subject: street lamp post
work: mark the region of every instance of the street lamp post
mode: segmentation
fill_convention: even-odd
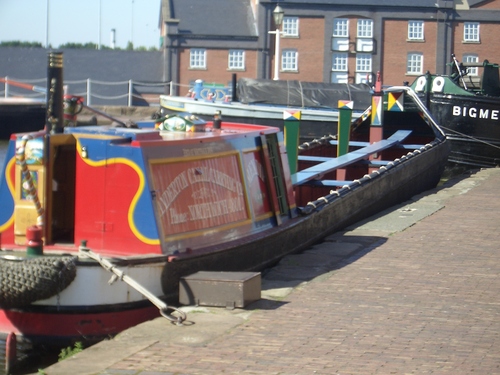
[[[273,80],[279,80],[279,69],[280,55],[279,57],[280,49],[280,35],[281,33],[279,29],[283,21],[284,13],[283,9],[278,5],[273,11],[273,16],[276,29],[275,31],[269,31],[269,34],[276,34],[275,49],[274,74]]]

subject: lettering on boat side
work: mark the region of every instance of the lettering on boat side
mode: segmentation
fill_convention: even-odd
[[[157,196],[156,202],[164,233],[168,235],[209,228],[243,220],[247,220],[249,216],[245,194],[239,159],[237,153],[208,159],[156,163],[151,165],[153,174],[153,182]]]
[[[494,120],[499,120],[500,110],[482,109],[484,108],[467,107],[453,106],[453,110],[452,112],[453,116],[457,116],[474,118]]]
[[[208,155],[212,155],[216,154],[230,151],[226,144],[222,143],[215,143],[203,146],[198,144],[197,147],[191,148],[183,148],[182,150],[183,156],[188,157],[192,157]]]

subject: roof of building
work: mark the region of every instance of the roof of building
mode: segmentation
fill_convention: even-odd
[[[454,3],[454,0],[417,0],[419,1],[411,0],[351,0],[347,2],[344,0],[285,0],[287,1],[279,4],[284,8],[286,4],[319,5],[331,5],[360,6],[394,7],[403,8],[407,7],[418,8],[436,8],[439,3],[439,7],[453,7]],[[262,0],[259,2],[263,4],[268,3],[277,3],[277,0]],[[485,2],[488,0],[469,0],[468,3],[474,3]]]
[[[163,0],[162,16],[164,17],[168,15],[170,18],[179,20],[179,32],[194,35],[225,36],[229,35],[240,36],[257,36],[254,14],[249,0],[211,0],[208,2],[205,0]],[[165,9],[169,3],[173,4],[170,10]]]

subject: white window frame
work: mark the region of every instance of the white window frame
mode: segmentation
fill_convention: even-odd
[[[200,48],[193,48],[191,49],[190,50],[190,69],[207,69],[206,58],[207,53],[206,49]]]
[[[359,53],[357,54],[356,55],[356,72],[361,72],[365,73],[372,72],[372,55],[370,54],[363,53]]]
[[[357,53],[356,58],[355,83],[369,83],[371,77],[372,69],[372,65],[373,59],[372,54],[362,53]]]
[[[284,49],[283,51],[282,49],[281,60],[281,71],[286,72],[298,72],[298,51],[294,49]]]
[[[231,70],[237,70],[241,71],[245,70],[245,52],[246,51],[242,50],[231,49],[228,53],[228,69]]]
[[[406,74],[409,75],[418,75],[422,74],[423,68],[423,60],[424,58],[422,53],[418,52],[410,52],[407,56],[407,69]]]
[[[462,61],[465,63],[478,63],[479,59],[478,55],[474,54],[464,54],[463,57]],[[479,74],[478,67],[467,67],[467,74],[470,76],[478,76]]]
[[[357,24],[357,37],[360,38],[373,38],[373,20],[371,19],[358,19]]]
[[[282,32],[284,37],[298,37],[299,35],[299,18],[297,17],[289,17],[285,16],[283,20],[283,25]]]
[[[335,18],[333,21],[333,37],[346,38],[350,37],[349,36],[349,19],[345,18]]]
[[[424,39],[424,21],[420,20],[409,20],[408,23],[408,40],[416,40],[423,41]]]
[[[337,72],[348,72],[348,53],[346,52],[336,52],[332,54],[332,71]]]
[[[463,41],[466,42],[471,42],[476,43],[480,41],[480,26],[479,22],[465,22],[464,25],[464,30]]]

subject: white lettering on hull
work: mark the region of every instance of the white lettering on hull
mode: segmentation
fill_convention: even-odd
[[[494,110],[472,107],[467,107],[453,106],[452,112],[453,116],[458,116],[463,117],[493,120],[497,121],[499,118],[500,110]]]

